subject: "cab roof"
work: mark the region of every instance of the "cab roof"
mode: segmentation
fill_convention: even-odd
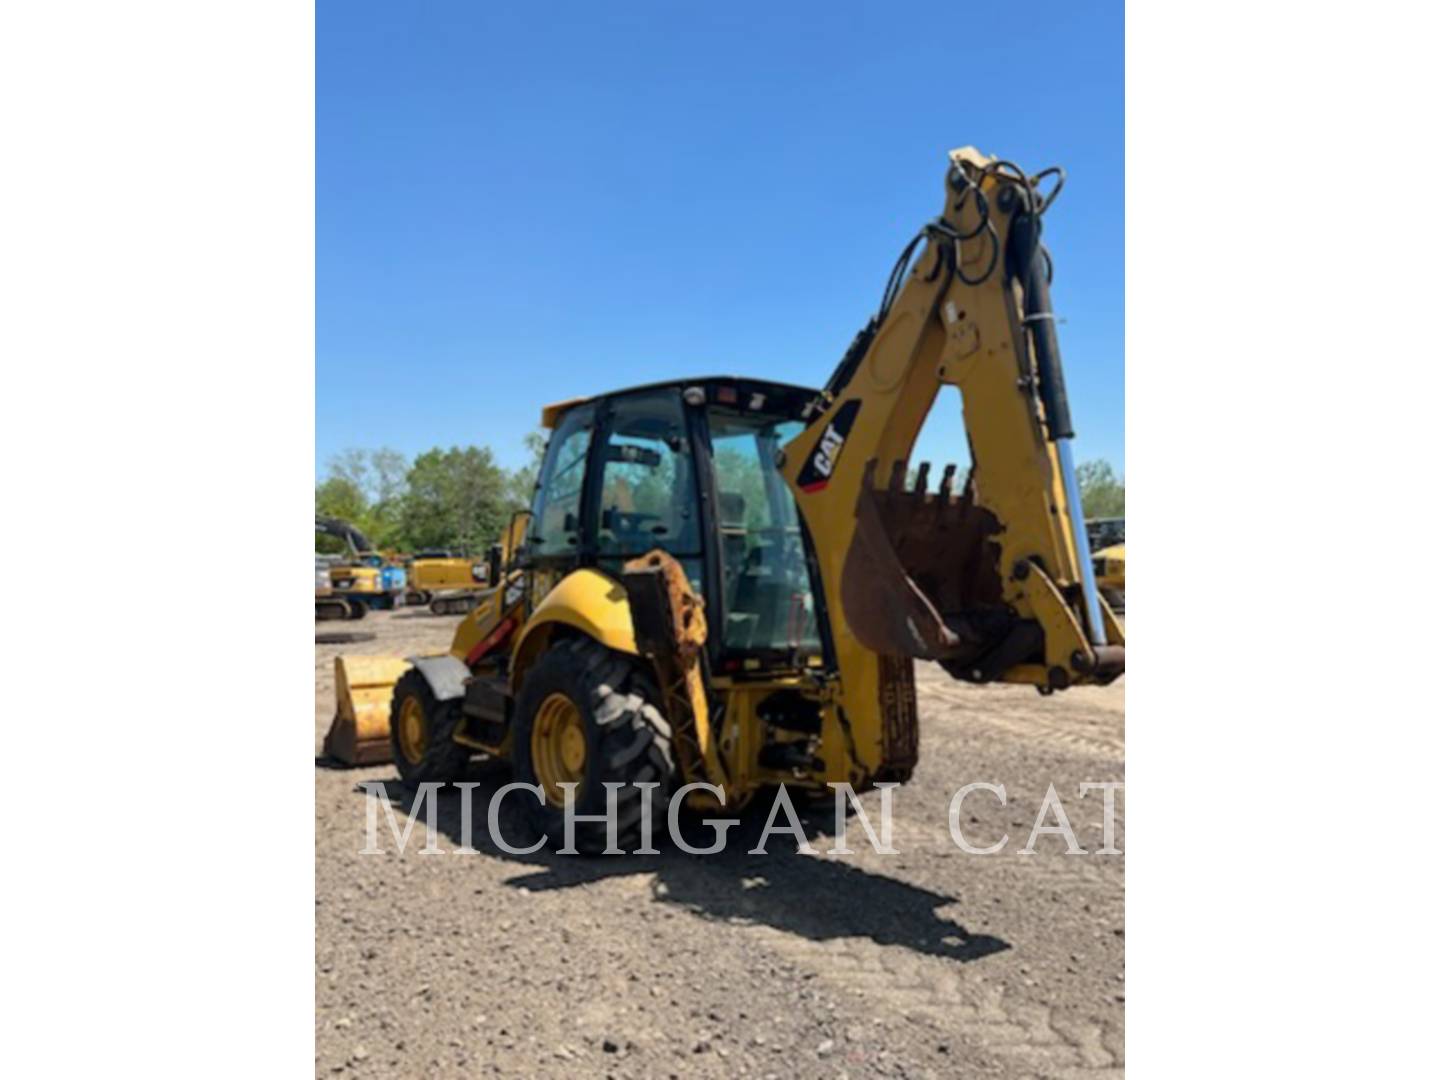
[[[656,389],[700,387],[707,391],[707,398],[714,401],[716,396],[709,391],[724,387],[742,389],[748,393],[773,394],[778,397],[789,397],[799,395],[812,397],[820,392],[812,388],[737,375],[712,375],[690,378],[676,379],[638,385],[623,389],[590,396],[567,399],[544,406],[541,413],[541,426],[552,430],[563,415],[571,409],[582,404]]]

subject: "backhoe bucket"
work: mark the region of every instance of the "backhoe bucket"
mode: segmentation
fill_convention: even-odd
[[[335,660],[336,715],[324,743],[325,753],[347,765],[364,765],[387,762],[392,759],[389,721],[392,695],[396,682],[410,667],[409,661],[396,657],[362,656],[337,656]]]
[[[937,661],[955,677],[976,682],[995,681],[1020,664],[1038,665],[1046,660],[1046,636],[1037,618],[1020,618],[1007,602],[999,560],[1001,526],[993,514],[977,504],[970,480],[958,496],[951,492],[955,468],[948,465],[937,493],[926,492],[928,464],[921,464],[913,486],[907,486],[903,462],[896,466],[886,487],[874,487],[875,460],[869,461],[856,505],[856,530],[842,569],[841,597],[847,622],[860,644],[880,654]],[[1084,667],[1075,667],[1088,681],[1109,682],[1124,672],[1124,644],[1092,646]],[[1113,642],[1124,642],[1119,626],[1108,624]]]
[[[998,671],[1016,662],[1042,644],[1037,632],[1010,617],[1003,600],[1003,585],[997,560],[998,546],[987,541],[1001,530],[994,516],[976,504],[970,484],[957,496],[952,490],[955,466],[948,466],[938,492],[926,492],[928,464],[921,465],[913,488],[907,488],[904,462],[897,464],[885,488],[874,485],[875,460],[869,461],[856,508],[856,531],[842,571],[841,592],[846,618],[856,637],[867,648],[884,655],[907,656],[972,667],[978,663]]]

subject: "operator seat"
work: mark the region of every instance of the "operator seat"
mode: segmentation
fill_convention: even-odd
[[[747,533],[745,516],[746,502],[741,493],[721,491],[719,495],[719,527],[722,549],[725,609],[727,614],[725,640],[727,644],[743,647],[748,643],[756,621],[755,613],[746,606],[741,586],[747,570]]]
[[[745,498],[739,493],[721,491],[719,495],[719,527],[721,538],[727,601],[733,601],[733,590],[745,563],[746,549]],[[732,605],[727,602],[727,609]]]

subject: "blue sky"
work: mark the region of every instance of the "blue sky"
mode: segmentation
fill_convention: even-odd
[[[1123,472],[1123,8],[1121,4],[806,3],[402,4],[369,0],[319,0],[317,19],[317,472],[341,448],[390,446],[409,454],[437,445],[487,443],[507,467],[524,462],[523,440],[546,402],[685,374],[738,373],[819,386],[874,308],[899,248],[939,210],[946,150],[969,143],[1034,170],[1058,162],[1070,177],[1045,229],[1057,266],[1053,292],[1078,436],[1076,458],[1108,457]],[[932,416],[916,458],[964,460],[958,409]]]

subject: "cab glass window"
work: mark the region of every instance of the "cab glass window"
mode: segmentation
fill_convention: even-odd
[[[725,649],[745,652],[796,651],[815,654],[820,648],[816,609],[798,511],[776,463],[779,450],[804,427],[800,422],[711,409],[709,421],[716,481],[725,618],[722,639]]]
[[[603,460],[597,541],[601,557],[633,557],[659,547],[680,558],[698,556],[701,550],[697,493],[684,412],[677,390],[667,390],[620,397],[612,403]]]
[[[593,431],[593,410],[579,407],[564,414],[551,437],[542,467],[532,510],[532,523],[529,541],[530,553],[538,557],[575,554],[578,549],[581,531],[580,515],[587,455]]]

